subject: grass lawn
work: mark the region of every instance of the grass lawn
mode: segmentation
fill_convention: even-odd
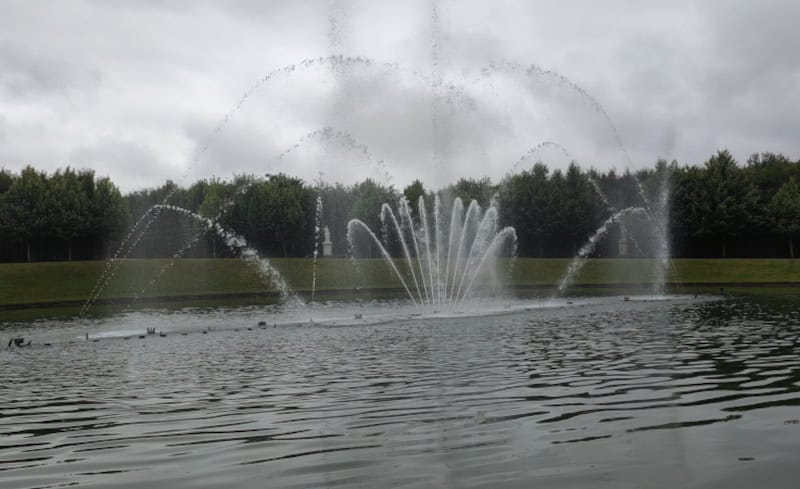
[[[269,278],[262,276],[254,265],[237,259],[180,259],[173,262],[166,260],[123,260],[114,263],[114,273],[100,299],[119,299],[137,296],[158,297],[220,296],[266,292],[271,289]],[[107,264],[103,261],[0,264],[0,305],[83,301],[88,297]],[[800,260],[773,259],[678,259],[672,262],[666,281],[674,284],[689,285],[723,283],[727,284],[800,283]],[[358,287],[381,288],[397,288],[401,286],[382,260],[357,260],[354,265],[350,259],[319,259],[316,290],[346,290]],[[651,261],[644,259],[595,259],[587,261],[574,285],[620,285],[646,283],[652,280]],[[517,286],[555,286],[570,263],[570,259],[516,259],[510,285]],[[306,291],[311,289],[313,263],[310,259],[272,259],[272,263],[286,279],[294,291]]]

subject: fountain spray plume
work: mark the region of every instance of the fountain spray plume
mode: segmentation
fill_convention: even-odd
[[[445,236],[445,227],[441,214],[441,202],[438,196],[434,196],[432,223],[424,196],[418,200],[419,220],[416,226],[412,217],[409,204],[404,198],[399,201],[397,213],[399,220],[389,204],[383,204],[381,210],[382,222],[388,222],[400,244],[405,273],[397,266],[396,260],[366,224],[355,218],[348,223],[348,240],[354,257],[357,244],[356,234],[358,230],[364,231],[372,244],[377,247],[391,270],[402,285],[412,303],[422,310],[445,307],[451,309],[461,306],[475,290],[477,282],[484,272],[495,267],[502,251],[510,249],[515,256],[517,240],[515,229],[509,227],[497,232],[498,210],[494,202],[484,214],[476,201],[471,201],[467,213],[463,213],[463,201],[458,198],[454,199],[450,216],[449,235]]]
[[[606,220],[592,235],[584,246],[582,246],[571,263],[566,273],[558,285],[557,292],[559,294],[563,293],[573,282],[585,263],[586,260],[596,248],[597,244],[608,232],[610,225],[617,222],[624,216],[632,214],[646,213],[645,209],[641,207],[631,207],[619,211],[615,213]]]
[[[289,285],[276,268],[270,262],[267,258],[262,258],[255,249],[249,246],[244,237],[226,229],[219,223],[184,208],[166,204],[153,207],[167,210],[182,214],[206,226],[207,230],[213,230],[225,243],[232,250],[238,252],[241,259],[254,264],[262,279],[277,290],[285,301],[292,301],[299,302],[298,298],[292,294]]]
[[[125,236],[115,253],[106,263],[103,270],[94,285],[87,299],[82,306],[78,317],[84,316],[106,288],[110,282],[116,275],[121,260],[127,258],[136,247],[145,234],[160,216],[166,204],[162,203],[146,210]],[[169,262],[163,266],[146,287],[152,287],[174,264],[176,259],[180,258],[203,234],[202,232],[195,235],[193,239],[188,240],[171,258]],[[250,184],[246,183],[238,188],[232,197],[221,205],[213,221],[218,221],[227,210],[233,205],[235,196],[246,191]],[[144,293],[144,289],[133,298],[136,302]]]
[[[308,70],[318,66],[337,67],[360,66],[364,67],[379,66],[388,71],[395,73],[398,69],[396,65],[389,63],[379,63],[367,57],[356,56],[331,55],[326,57],[306,58],[299,62],[283,66],[269,71],[260,78],[248,89],[244,92],[233,106],[211,130],[205,136],[180,179],[184,180],[224,129],[252,96],[260,89],[271,81],[291,75],[301,70]],[[128,232],[118,248],[107,262],[100,276],[93,287],[79,314],[83,316],[103,291],[115,274],[118,267],[119,260],[126,257],[138,243],[147,230],[157,218],[163,208],[157,207],[145,212]],[[167,205],[178,189],[177,185],[169,190],[162,200],[161,205]],[[422,74],[412,71],[412,75],[417,78],[425,78]]]

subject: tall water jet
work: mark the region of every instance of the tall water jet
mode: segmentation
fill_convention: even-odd
[[[364,234],[368,245],[375,246],[413,304],[424,311],[441,310],[454,310],[463,306],[464,301],[473,295],[481,278],[491,275],[489,271],[495,269],[500,257],[513,257],[516,252],[517,239],[515,230],[510,227],[497,231],[498,211],[494,202],[484,212],[476,201],[472,200],[465,215],[463,211],[463,201],[459,198],[454,199],[449,218],[451,223],[446,227],[441,211],[442,207],[438,195],[433,198],[433,216],[429,216],[425,196],[419,198],[416,221],[407,200],[401,199],[395,212],[388,203],[381,206],[381,218],[386,228],[398,242],[400,250],[396,257],[390,252],[388,240],[380,240],[362,220],[354,219],[348,223],[347,235],[351,256],[356,257],[359,241],[357,236],[360,232]]]
[[[319,252],[320,245],[321,225],[323,210],[323,202],[321,193],[322,187],[322,174],[320,176],[317,187],[317,192],[315,214],[313,251],[311,296],[310,306],[313,310],[313,305],[315,301]],[[313,313],[312,309],[309,314]]]
[[[655,252],[655,257],[657,261],[655,273],[654,290],[655,294],[664,294],[667,273],[673,266],[671,260],[671,238],[669,230],[670,214],[671,171],[665,166],[660,168],[659,167],[660,177],[655,209],[650,212],[657,230],[657,240]],[[677,276],[673,267],[673,276]]]

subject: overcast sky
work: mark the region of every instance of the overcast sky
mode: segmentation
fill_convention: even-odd
[[[698,165],[719,148],[728,148],[743,163],[752,152],[773,151],[800,158],[800,2],[794,1],[506,1],[424,0],[385,2],[366,0],[317,1],[66,1],[4,0],[0,8],[0,166],[18,172],[26,163],[50,171],[70,165],[110,176],[125,191],[158,185],[168,178],[183,183],[206,177],[285,172],[311,180],[319,178],[349,182],[369,176],[401,187],[416,177],[435,187],[461,176],[497,178],[539,160],[563,168],[571,158],[598,169],[650,166],[660,157]],[[340,54],[360,59],[349,62],[329,58]],[[546,145],[518,161],[545,140],[559,145]]]

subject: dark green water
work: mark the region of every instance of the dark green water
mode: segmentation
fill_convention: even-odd
[[[794,488],[800,477],[800,301],[793,294],[721,299],[682,297],[650,301],[606,297],[527,309],[516,303],[505,313],[485,316],[411,317],[397,304],[332,304],[316,306],[317,324],[308,325],[304,313],[251,307],[213,308],[142,312],[80,321],[54,319],[4,325],[0,364],[0,488],[84,487],[469,487]],[[31,348],[4,347],[13,334],[36,339]],[[147,326],[165,330],[167,336],[137,337]],[[262,318],[279,326],[260,328],[255,323]],[[365,320],[353,321],[353,311],[362,311]],[[302,318],[305,326],[287,326]]]

